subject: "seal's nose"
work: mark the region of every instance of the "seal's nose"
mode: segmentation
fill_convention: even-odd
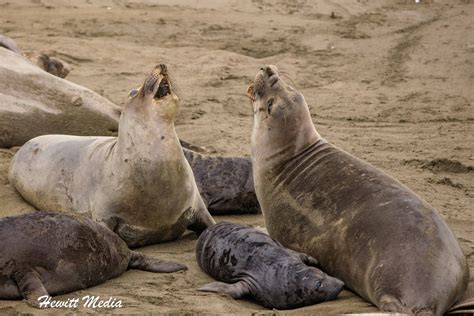
[[[163,74],[166,74],[167,72],[167,66],[164,64],[160,64],[159,66],[161,70],[162,75]]]
[[[270,77],[275,74],[273,70],[270,66],[268,66],[265,68],[265,72],[268,76],[269,77]]]

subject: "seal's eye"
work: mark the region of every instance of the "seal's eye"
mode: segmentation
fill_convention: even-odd
[[[273,105],[274,99],[272,98],[268,100],[267,103],[267,110],[269,114],[271,113]]]
[[[138,89],[132,89],[129,93],[129,97],[131,98],[136,96],[138,93]]]
[[[322,282],[321,281],[317,281],[315,285],[316,288],[319,289],[322,287]]]

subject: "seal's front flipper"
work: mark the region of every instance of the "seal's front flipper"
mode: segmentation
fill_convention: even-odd
[[[300,253],[299,255],[302,260],[306,265],[318,268],[320,267],[318,260],[313,257],[303,253]]]
[[[304,253],[299,252],[289,249],[288,249],[289,251],[299,257],[302,261],[306,265],[318,268],[320,267],[318,260],[311,256]]]
[[[129,264],[128,269],[135,269],[153,272],[169,273],[183,270],[187,270],[187,266],[176,262],[168,261],[164,261],[156,258],[150,257],[138,252],[132,251],[132,255]]]
[[[231,284],[220,282],[213,282],[205,285],[198,289],[200,291],[220,293],[224,293],[236,299],[242,298],[244,296],[251,293],[249,286],[244,281],[239,281],[239,282]]]
[[[17,272],[13,274],[13,278],[17,285],[20,292],[29,305],[38,308],[40,307],[39,298],[43,296],[49,296],[49,295],[42,282],[39,275],[36,271],[30,270],[25,272],[26,271]]]
[[[200,209],[195,213],[194,222],[186,228],[197,233],[198,234],[202,233],[206,228],[210,226],[215,225],[215,221],[214,220],[208,211],[207,208],[204,207]]]

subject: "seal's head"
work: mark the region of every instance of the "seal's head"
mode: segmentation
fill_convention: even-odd
[[[324,301],[334,300],[342,290],[344,285],[343,281],[328,275],[319,269],[312,267],[306,267],[302,268],[298,265],[293,267],[293,269],[290,268],[292,278],[294,278],[294,281],[298,288],[294,293],[289,293],[289,301],[294,302],[295,306],[305,306],[320,303]]]
[[[147,77],[141,87],[130,91],[125,106],[125,110],[129,109],[133,109],[137,112],[141,113],[148,114],[148,117],[155,118],[155,114],[167,120],[172,122],[179,108],[179,98],[175,91],[174,86],[170,77],[167,66],[164,64],[158,64]]]
[[[286,154],[292,156],[302,149],[316,141],[320,138],[313,125],[307,103],[301,93],[286,83],[281,77],[277,67],[273,65],[269,65],[261,68],[247,90],[247,94],[251,100],[254,114],[254,126],[252,136],[252,144],[253,158],[256,155],[266,160],[274,156],[277,152]]]

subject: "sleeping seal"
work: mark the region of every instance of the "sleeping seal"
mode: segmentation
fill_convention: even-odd
[[[343,282],[326,274],[317,268],[318,262],[312,257],[283,247],[265,233],[247,226],[229,223],[220,223],[206,229],[201,235],[196,245],[196,256],[199,266],[207,273],[216,279],[224,282],[214,282],[201,287],[200,291],[223,292],[235,298],[240,298],[247,295],[254,297],[259,303],[268,308],[291,309],[335,299],[343,287]]]
[[[174,128],[174,118],[179,106],[179,98],[174,92],[172,83],[166,66],[162,64],[155,67],[139,89],[132,90],[122,112],[119,125],[118,137],[88,137],[57,135],[46,135],[35,138],[26,143],[16,154],[12,160],[9,172],[10,183],[16,188],[23,198],[37,209],[91,214],[93,219],[104,223],[121,237],[130,247],[134,247],[177,239],[187,228],[199,233],[209,226],[215,223],[208,211],[200,195],[189,164],[185,158]]]
[[[266,226],[270,235],[287,247],[317,257],[323,270],[345,282],[346,286],[384,311],[414,314],[441,315],[461,297],[467,286],[469,278],[467,261],[455,236],[435,209],[405,186],[382,171],[330,144],[318,134],[312,122],[308,107],[302,94],[284,82],[275,66],[266,66],[258,72],[248,91],[253,104],[254,124],[251,141],[254,178],[257,196],[263,212]]]
[[[188,269],[182,264],[158,260],[130,250],[122,239],[107,228],[90,219],[58,213],[42,212],[36,212],[28,214],[0,219],[0,287],[0,299],[17,299],[24,298],[33,306],[39,306],[38,297],[63,294],[97,285],[122,274],[128,269],[136,269],[154,272],[172,272]]]

